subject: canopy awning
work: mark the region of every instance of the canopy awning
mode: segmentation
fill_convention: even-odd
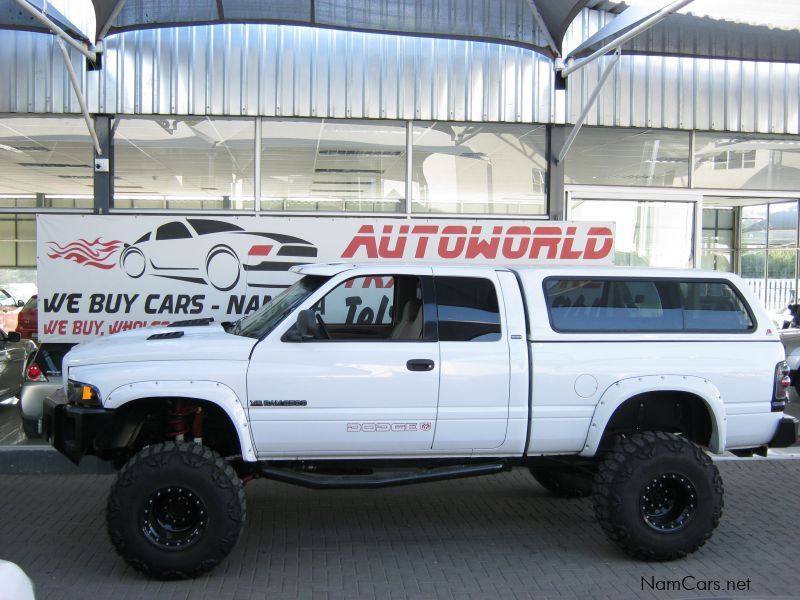
[[[480,40],[525,46],[552,57],[556,54],[546,41],[551,37],[560,55],[567,28],[585,6],[614,14],[622,12],[626,7],[624,3],[605,0],[263,0],[124,0],[121,10],[110,22],[107,33],[143,28],[230,22],[290,23],[302,25],[375,32]],[[779,29],[688,14],[673,14],[643,34],[636,37],[623,48],[625,53],[786,62],[800,62],[800,31]],[[99,32],[109,20],[121,0],[93,0]],[[597,45],[585,49],[578,56],[588,55]],[[760,0],[759,5],[775,4],[775,0]]]
[[[561,56],[565,35],[570,25],[581,10],[588,8],[607,14],[606,21],[610,21],[628,8],[625,3],[614,0],[191,0],[84,0],[94,8],[96,19],[95,43],[107,35],[131,30],[207,24],[238,23],[289,24],[359,31],[482,41],[522,46],[552,57]],[[758,24],[752,19],[737,19],[734,5],[759,5],[751,9],[781,14],[781,10],[800,13],[797,3],[789,0],[697,0],[679,13],[671,15],[624,45],[622,53],[800,63],[800,31],[797,24],[782,28]],[[21,9],[16,0],[0,0],[0,28],[23,29],[47,32],[46,28]],[[611,31],[620,34],[633,27],[649,12],[639,4],[647,0],[627,0],[633,6]],[[47,14],[72,36],[89,41],[68,19],[48,5]],[[577,58],[589,55],[609,38],[592,36],[590,44],[584,43],[571,55]],[[714,14],[692,9],[696,4],[705,6],[715,3],[725,12]],[[44,0],[27,0],[40,9]]]
[[[127,0],[115,17],[114,12],[120,0],[93,0],[99,32],[110,19],[108,34],[134,29],[201,24],[236,23],[259,23],[290,24],[372,32],[487,41],[526,46],[552,56],[553,52],[542,29],[544,26],[558,45],[570,24],[589,0],[268,0],[195,0],[189,3],[178,0]]]
[[[628,42],[623,48],[623,54],[638,54],[795,63],[800,62],[800,5],[794,0],[706,0],[697,0],[678,13],[672,14]],[[648,11],[635,4],[629,7],[624,2],[604,0],[591,0],[587,6],[614,16],[615,20],[624,21],[614,33],[619,34],[633,27]],[[791,22],[788,27],[783,28],[761,24],[750,15],[736,11],[745,4],[751,7],[758,6],[763,14],[762,22]],[[599,35],[594,37],[591,44],[582,44],[579,50],[569,55],[578,58],[589,54],[610,38]],[[623,15],[632,15],[625,22]]]
[[[5,29],[35,31],[45,33],[52,33],[49,29],[18,5],[15,0],[0,0],[0,29]],[[54,23],[75,38],[87,42],[93,41],[63,14],[51,5],[47,5],[47,14]],[[29,4],[41,11],[44,4],[43,0],[28,0]]]

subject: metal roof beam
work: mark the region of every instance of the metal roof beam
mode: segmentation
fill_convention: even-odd
[[[102,150],[100,143],[87,107],[86,101],[82,91],[80,85],[77,75],[72,65],[68,50],[60,37],[58,37],[57,42],[65,63],[73,89],[77,96],[84,119],[96,151],[98,155],[102,155]]]
[[[535,20],[546,39],[548,45],[553,52],[555,57],[560,57],[561,54],[559,49],[536,5],[534,0],[526,0]]]
[[[96,36],[98,42],[104,39],[112,25],[114,21],[122,10],[127,0],[118,0],[108,17]]]
[[[556,159],[556,163],[560,163],[566,156],[577,136],[584,122],[600,91],[613,70],[619,62],[621,55],[619,48],[617,48],[613,59],[609,62],[598,81],[596,86],[590,95],[576,122],[565,141]]]
[[[87,49],[64,31],[64,30],[53,22],[49,17],[38,10],[25,0],[16,0],[17,4],[25,10],[46,27],[52,31],[58,38],[68,43],[82,54],[93,63],[97,63],[97,56],[96,52]]]
[[[561,70],[561,76],[566,78],[571,74],[604,55],[619,48],[625,43],[658,23],[671,14],[692,2],[694,0],[676,0],[637,25],[619,37],[606,44],[584,59],[578,60]]]

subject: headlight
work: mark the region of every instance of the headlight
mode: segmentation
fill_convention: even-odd
[[[100,395],[97,389],[91,385],[70,380],[68,382],[68,392],[67,396],[70,403],[81,406],[94,407],[102,406]]]

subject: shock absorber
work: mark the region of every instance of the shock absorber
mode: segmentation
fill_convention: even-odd
[[[168,437],[172,437],[177,441],[185,441],[185,434],[189,432],[189,427],[185,419],[195,412],[195,408],[181,399],[176,399],[172,411],[169,416],[170,418],[168,422],[169,429],[167,433]]]
[[[192,437],[194,442],[198,444],[202,444],[203,430],[203,411],[202,407],[197,406],[195,410],[192,425]]]

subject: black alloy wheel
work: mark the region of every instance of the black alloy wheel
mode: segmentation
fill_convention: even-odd
[[[148,540],[157,547],[168,550],[173,549],[177,550],[188,547],[199,541],[206,529],[208,517],[205,505],[199,497],[189,489],[177,485],[159,488],[145,501],[140,517],[140,525],[143,533]]]
[[[641,493],[640,506],[641,515],[647,525],[659,532],[678,532],[687,526],[695,515],[697,502],[697,492],[695,487],[689,479],[680,473],[664,473],[653,479],[644,486]]]

